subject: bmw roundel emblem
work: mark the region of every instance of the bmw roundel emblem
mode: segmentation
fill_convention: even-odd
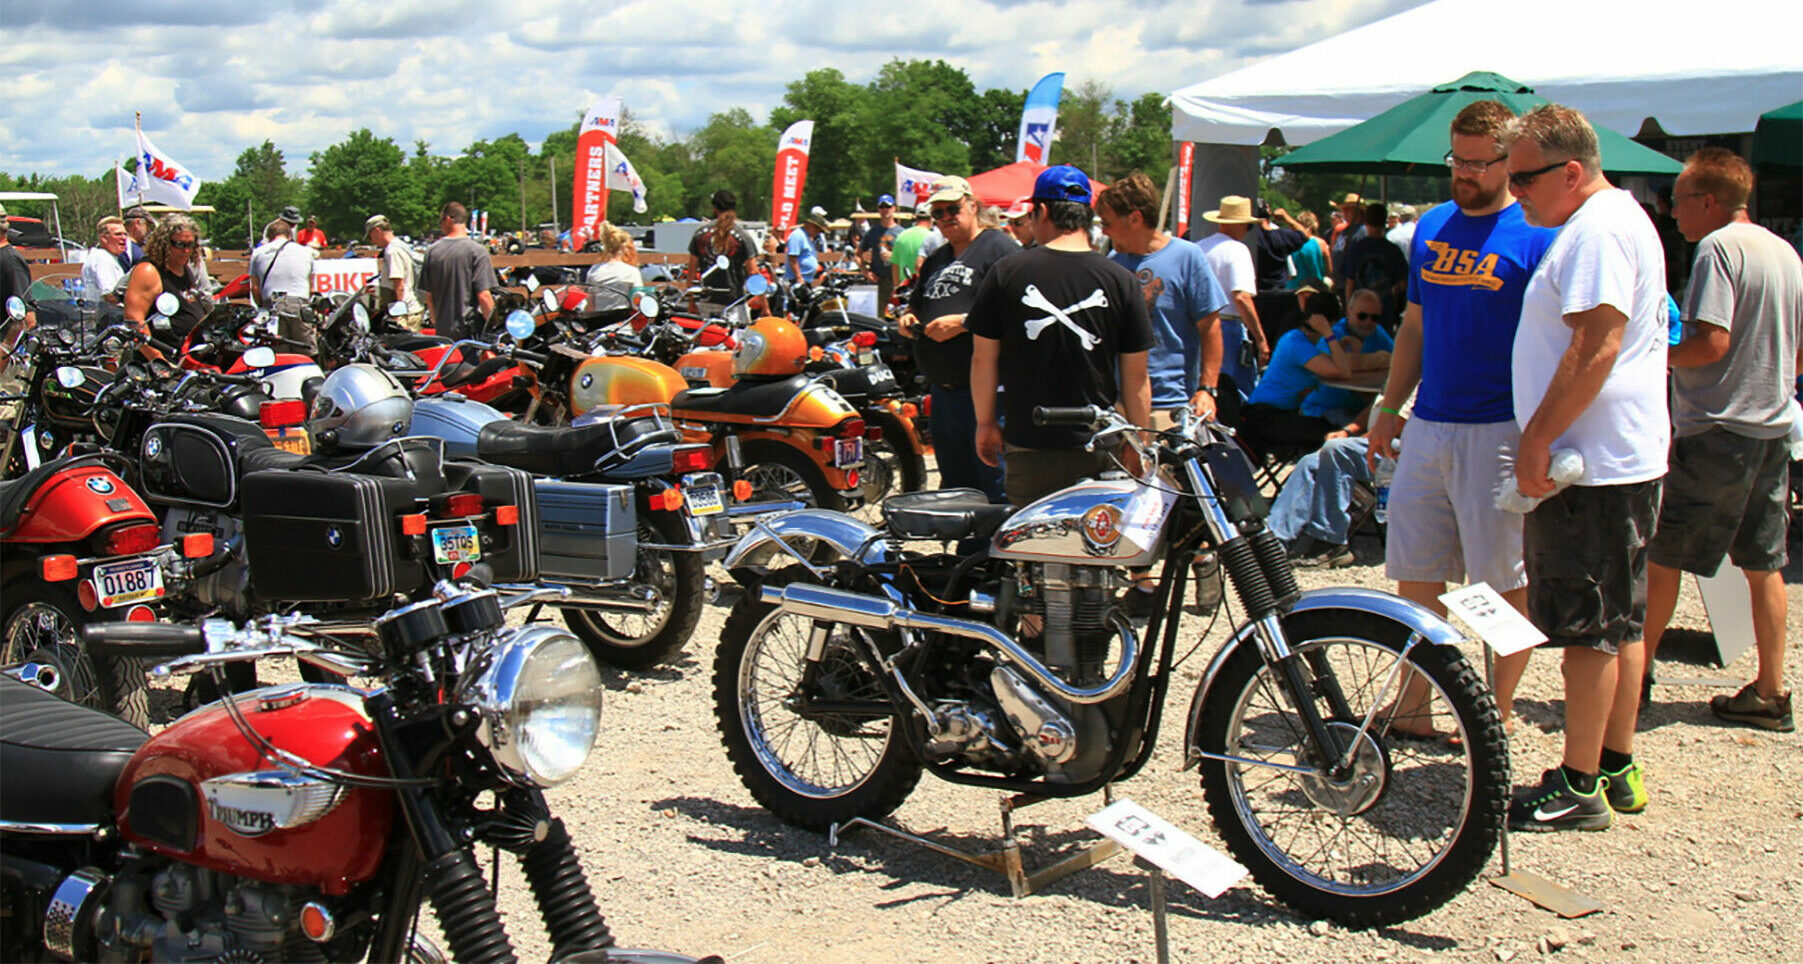
[[[152,435],[145,440],[144,447],[144,453],[147,458],[158,458],[163,447],[163,443],[160,436]]]
[[[333,526],[327,529],[325,533],[326,542],[331,548],[336,549],[340,548],[343,544],[344,538],[342,530],[339,527]]]
[[[585,390],[593,387],[594,378],[593,373],[585,373],[580,380],[580,387]]]
[[[92,491],[98,494],[111,494],[115,489],[113,483],[104,476],[91,476],[86,479],[86,486]]]

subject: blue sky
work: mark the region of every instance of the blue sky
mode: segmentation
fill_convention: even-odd
[[[424,139],[435,153],[453,154],[472,141],[517,131],[535,146],[550,131],[567,126],[598,96],[619,96],[638,119],[662,135],[685,135],[717,111],[741,106],[763,121],[788,84],[814,68],[832,66],[860,84],[891,58],[939,58],[964,69],[978,86],[1024,89],[1045,72],[1064,70],[1072,87],[1093,78],[1124,98],[1176,89],[1406,9],[1424,0],[920,0],[896,5],[852,2],[722,3],[705,0],[621,0],[605,4],[544,0],[235,0],[40,0],[8,4],[0,20],[0,70],[6,78],[6,110],[0,113],[0,171],[97,174],[131,152],[134,109],[157,145],[208,181],[225,177],[240,150],[269,139],[286,152],[291,173],[304,174],[307,155],[364,126],[407,147]],[[1322,65],[1323,71],[1357,71],[1357,64]]]

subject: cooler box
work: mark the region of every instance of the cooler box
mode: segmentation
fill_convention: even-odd
[[[628,485],[573,482],[539,479],[535,481],[539,511],[539,564],[542,577],[552,581],[588,582],[623,579],[631,575],[636,565],[636,508],[634,488]]]

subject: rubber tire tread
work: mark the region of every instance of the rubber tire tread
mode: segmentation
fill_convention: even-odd
[[[763,768],[744,731],[742,710],[738,700],[738,678],[741,661],[747,656],[753,630],[775,607],[758,601],[754,588],[731,609],[716,653],[714,683],[715,712],[727,755],[742,784],[763,807],[788,824],[825,834],[834,823],[842,823],[856,816],[876,821],[897,809],[918,785],[922,770],[899,728],[908,724],[903,719],[893,719],[889,746],[867,779],[850,791],[833,798],[809,798],[787,790]],[[769,585],[801,580],[805,572],[787,577],[781,573]]]
[[[835,511],[846,511],[850,505],[843,495],[828,482],[820,466],[793,446],[765,439],[746,441],[742,448],[744,469],[740,474],[741,478],[752,468],[763,463],[780,465],[793,471],[806,485],[815,500],[815,507]]]
[[[101,705],[91,707],[111,714],[141,729],[149,728],[149,698],[143,661],[124,657],[88,655],[84,648],[83,656],[91,665]],[[4,640],[4,633],[17,609],[33,602],[47,603],[61,611],[74,627],[79,641],[80,628],[88,624],[107,620],[99,614],[88,614],[80,606],[73,591],[62,584],[45,583],[28,577],[8,584],[4,590],[4,613],[0,615],[0,640]]]
[[[1466,889],[1482,872],[1499,841],[1507,809],[1510,781],[1506,736],[1490,690],[1463,654],[1455,648],[1425,644],[1418,646],[1410,663],[1433,679],[1462,709],[1474,784],[1466,820],[1450,850],[1427,876],[1401,890],[1369,897],[1351,897],[1326,893],[1289,875],[1258,848],[1233,806],[1225,762],[1204,759],[1201,764],[1202,786],[1211,816],[1230,853],[1267,892],[1308,919],[1327,919],[1356,930],[1410,921],[1434,911]],[[1317,610],[1291,614],[1283,619],[1286,636],[1294,650],[1314,639],[1350,637],[1367,640],[1400,652],[1408,632],[1400,625],[1370,614],[1340,610]],[[1248,641],[1229,659],[1214,682],[1214,696],[1202,710],[1198,736],[1202,749],[1221,753],[1233,703],[1264,664],[1256,646]]]
[[[610,638],[596,627],[598,612],[567,608],[561,610],[567,627],[584,642],[598,660],[622,669],[644,669],[670,661],[680,654],[693,634],[706,603],[705,565],[699,552],[667,552],[673,563],[675,584],[668,616],[660,630],[641,644],[624,644]],[[641,503],[640,510],[641,539],[646,528],[663,544],[677,544],[689,541],[690,536],[675,513],[653,512]]]

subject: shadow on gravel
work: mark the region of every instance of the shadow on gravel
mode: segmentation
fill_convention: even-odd
[[[640,669],[622,669],[603,662],[599,664],[603,686],[610,691],[624,691],[629,683],[676,682],[685,679],[692,673],[702,671],[703,667],[697,659],[686,654],[674,665],[661,665]]]

